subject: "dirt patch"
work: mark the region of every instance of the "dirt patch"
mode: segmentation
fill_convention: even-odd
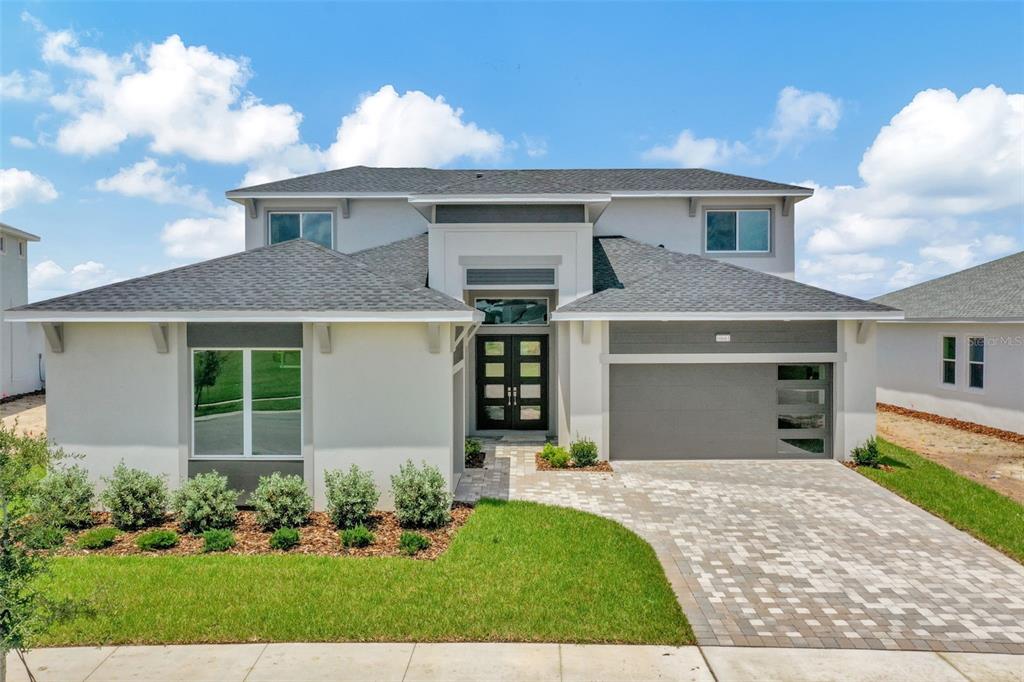
[[[960,420],[883,403],[877,403],[877,410],[893,413],[921,420],[952,427],[958,429],[982,435],[995,437],[1004,440],[1024,445],[1024,434],[1021,434],[967,421]]]
[[[19,435],[39,436],[47,433],[45,393],[40,392],[4,400],[0,405],[0,421],[9,428],[13,428]]]
[[[474,510],[470,505],[456,504],[452,510],[452,523],[440,529],[403,529],[392,512],[374,512],[367,525],[374,535],[374,542],[365,548],[344,548],[341,543],[338,529],[334,527],[326,513],[314,511],[306,525],[299,528],[300,544],[285,552],[270,549],[269,542],[272,533],[260,529],[252,511],[239,511],[234,532],[236,543],[233,548],[220,554],[251,555],[274,554],[303,554],[307,555],[368,557],[381,556],[403,556],[397,547],[402,531],[411,530],[423,534],[430,540],[430,547],[416,554],[415,559],[435,559],[446,550],[457,532],[465,523]],[[57,553],[63,556],[105,555],[110,556],[143,555],[187,555],[202,554],[203,536],[182,533],[173,518],[169,516],[163,524],[136,531],[122,532],[111,547],[100,550],[83,550],[73,546],[83,531],[68,534],[64,546]],[[136,544],[137,536],[156,529],[174,530],[180,533],[179,544],[172,549],[148,552],[139,549]],[[109,526],[109,514],[98,512],[94,514],[95,527]]]
[[[538,452],[535,457],[537,471],[563,471],[586,472],[593,472],[612,473],[614,470],[608,461],[604,460],[599,460],[595,465],[584,467],[569,466],[564,468],[560,468],[552,467],[548,461],[543,459]]]
[[[1011,441],[994,435],[978,433],[881,408],[877,414],[877,427],[879,435],[891,442],[906,448],[1014,499],[1024,504],[1024,444]]]

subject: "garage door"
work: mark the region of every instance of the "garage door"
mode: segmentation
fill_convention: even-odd
[[[827,364],[613,364],[610,368],[610,457],[618,460],[657,459],[816,458],[830,457],[831,388],[831,366]]]

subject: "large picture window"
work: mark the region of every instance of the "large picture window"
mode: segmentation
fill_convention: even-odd
[[[475,308],[484,313],[484,325],[546,325],[548,321],[548,298],[514,299],[476,298]]]
[[[271,212],[269,216],[269,236],[271,244],[302,238],[315,242],[329,248],[333,248],[333,212]]]
[[[770,251],[771,231],[771,211],[766,209],[756,209],[754,210],[708,210],[705,215],[706,223],[705,250],[709,252],[766,253]]]
[[[192,355],[193,457],[227,457],[258,456],[301,457],[301,350],[195,349]]]

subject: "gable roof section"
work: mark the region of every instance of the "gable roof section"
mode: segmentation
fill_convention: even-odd
[[[513,170],[489,169],[377,168],[354,166],[231,190],[227,196],[285,193],[310,194],[379,194],[392,195],[539,194],[631,193],[667,192],[671,193],[764,192],[810,194],[811,189],[704,169],[637,168],[633,169],[531,169]]]
[[[126,319],[168,320],[201,319],[221,316],[231,319],[325,319],[404,319],[471,320],[476,313],[462,302],[421,285],[414,287],[374,270],[363,261],[305,240],[295,240],[247,251],[15,308],[9,314],[9,319]]]
[[[428,235],[424,233],[410,238],[352,253],[351,256],[363,262],[376,272],[392,278],[412,288],[428,286]]]
[[[677,253],[622,237],[599,237],[594,240],[594,293],[558,308],[552,319],[726,319],[733,317],[755,319],[871,319],[901,316],[899,312],[889,307],[817,288],[791,280],[696,255]]]
[[[925,282],[875,298],[875,302],[896,307],[904,310],[906,319],[1024,321],[1024,251],[1015,254]]]

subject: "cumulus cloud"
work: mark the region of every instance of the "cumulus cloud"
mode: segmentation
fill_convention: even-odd
[[[36,70],[32,70],[25,74],[16,70],[6,74],[0,74],[0,101],[32,101],[44,99],[52,92],[52,85],[48,73]]]
[[[45,260],[35,265],[28,274],[28,284],[30,291],[30,297],[34,300],[65,294],[114,282],[122,279],[103,264],[92,260],[74,265],[67,269],[52,260]]]
[[[0,169],[0,212],[11,209],[18,205],[31,202],[42,203],[52,201],[58,197],[58,193],[51,181],[44,177],[25,170],[14,168]]]
[[[788,85],[780,91],[777,101],[772,125],[763,134],[780,145],[802,144],[810,136],[834,131],[838,126],[841,116],[841,104],[840,100],[824,92],[811,92],[803,91]]]
[[[643,156],[646,160],[668,162],[684,167],[718,166],[747,153],[747,148],[743,143],[711,138],[697,138],[691,130],[686,129],[679,134],[674,143],[668,146],[656,146],[644,152]]]
[[[37,145],[31,140],[24,137],[15,135],[10,137],[9,140],[10,144],[14,147],[22,149],[33,149]]]
[[[182,260],[207,259],[244,250],[244,209],[240,206],[230,205],[214,209],[212,216],[197,218],[184,218],[165,224],[161,234],[161,239],[167,255],[173,258]]]
[[[182,166],[169,167],[161,165],[154,158],[147,158],[130,166],[121,168],[115,175],[96,181],[96,187],[101,191],[118,193],[125,196],[145,198],[161,204],[178,204],[210,212],[215,208],[204,191],[178,182],[177,176],[184,171]]]

